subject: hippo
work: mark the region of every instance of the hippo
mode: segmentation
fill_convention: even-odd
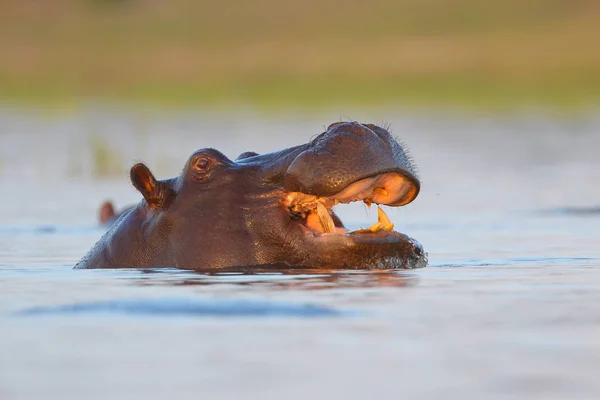
[[[117,213],[113,204],[113,203],[107,200],[102,203],[98,211],[98,220],[101,225],[109,226],[113,224],[120,216],[128,211],[135,206],[129,206]]]
[[[405,269],[426,267],[427,255],[417,241],[393,229],[394,225],[379,205],[398,207],[411,203],[420,192],[420,183],[415,167],[403,146],[394,139],[387,129],[375,125],[356,122],[337,122],[307,143],[268,154],[243,153],[233,161],[217,150],[209,148],[198,150],[191,155],[179,177],[158,181],[144,163],[135,164],[130,171],[131,183],[144,197],[138,204],[125,210],[87,254],[76,264],[75,268],[150,268],[173,267],[191,270],[221,270],[229,268],[260,268],[269,267],[327,269]],[[378,206],[378,221],[370,228],[349,231],[331,208],[338,203],[362,202]]]

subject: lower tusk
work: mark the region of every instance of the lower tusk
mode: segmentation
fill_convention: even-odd
[[[375,223],[375,224],[368,228],[369,231],[374,232],[379,232],[377,231],[381,230],[381,223],[379,222]]]
[[[316,213],[322,226],[325,233],[335,233],[335,225],[327,208],[321,203],[317,203]]]

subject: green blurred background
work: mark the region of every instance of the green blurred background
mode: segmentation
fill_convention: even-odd
[[[251,107],[267,110],[286,108],[317,109],[343,105],[365,107],[397,106],[495,110],[545,108],[556,110],[590,110],[600,105],[600,0],[372,0],[368,1],[310,0],[299,1],[277,0],[231,1],[201,0],[0,0],[0,97],[4,103],[44,106],[79,106],[91,100],[163,107]]]

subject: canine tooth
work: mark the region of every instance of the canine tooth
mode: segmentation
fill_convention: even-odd
[[[322,203],[318,203],[316,209],[317,215],[325,233],[335,233],[335,225],[330,215],[328,210]]]
[[[381,230],[381,223],[379,222],[375,223],[375,224],[368,228],[368,230],[372,232],[376,232],[380,230]]]
[[[374,192],[381,195],[386,196],[388,195],[388,191],[380,187],[375,187],[377,188],[373,189]]]
[[[383,210],[378,206],[378,223],[381,224],[383,230],[390,231],[392,230],[394,226],[393,224]]]

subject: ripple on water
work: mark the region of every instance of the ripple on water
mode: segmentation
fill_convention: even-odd
[[[352,315],[346,311],[342,311],[319,305],[302,303],[301,304],[267,301],[243,300],[220,300],[181,298],[153,298],[151,299],[124,299],[72,304],[68,305],[31,308],[17,312],[16,315],[27,316],[36,316],[64,314],[81,315],[89,315],[101,313],[152,316],[225,317],[292,317],[303,318],[326,317],[339,317]]]
[[[600,263],[600,258],[588,257],[508,257],[501,259],[467,259],[451,262],[441,262],[429,266],[432,268],[479,267],[521,266],[538,266],[543,267],[551,265],[565,265],[575,267],[585,267],[586,265],[595,266]]]

